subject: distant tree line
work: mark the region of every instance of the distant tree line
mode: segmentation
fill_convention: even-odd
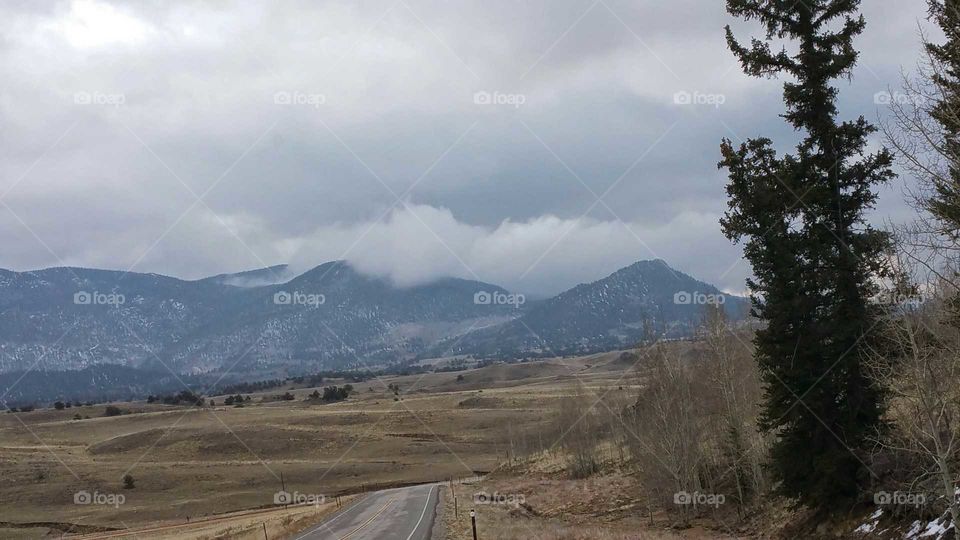
[[[161,396],[157,396],[151,395],[147,397],[147,403],[153,403],[158,402],[169,405],[191,404],[198,406],[203,406],[205,403],[205,399],[201,396],[189,390],[183,390],[176,394]]]
[[[228,396],[224,399],[224,404],[228,406],[243,406],[244,402],[247,402],[251,400],[250,396],[245,397],[239,394]]]
[[[335,385],[324,387],[322,395],[317,389],[310,395],[310,399],[326,402],[332,402],[341,401],[347,399],[354,390],[354,388],[351,384],[347,384],[341,387]]]
[[[252,382],[243,382],[233,384],[217,389],[217,394],[231,394],[252,393],[282,386],[285,380],[279,379],[271,379]]]

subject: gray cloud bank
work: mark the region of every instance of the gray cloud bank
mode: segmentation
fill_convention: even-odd
[[[788,143],[794,135],[780,121],[780,82],[745,78],[724,46],[722,26],[731,22],[742,37],[760,30],[738,24],[723,12],[723,2],[683,1],[386,2],[171,2],[156,4],[81,0],[50,3],[7,2],[0,32],[0,267],[25,269],[64,264],[159,272],[190,278],[286,262],[300,269],[340,257],[404,286],[447,275],[481,279],[542,295],[600,277],[637,259],[657,258],[728,290],[741,290],[749,270],[738,249],[721,235],[717,221],[725,209],[724,176],[716,167],[719,139],[769,135]],[[898,84],[900,71],[917,62],[917,22],[923,23],[923,1],[867,4],[868,32],[857,42],[863,51],[853,82],[843,88],[842,114],[884,115],[873,96]],[[902,219],[907,213],[898,184],[886,189],[876,219]],[[677,103],[676,95],[691,96],[691,104]]]

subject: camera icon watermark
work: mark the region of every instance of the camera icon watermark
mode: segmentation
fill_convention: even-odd
[[[310,106],[317,108],[326,103],[326,95],[318,93],[308,93],[296,91],[277,91],[273,97],[275,105],[297,105]]]
[[[489,292],[487,291],[479,291],[474,294],[473,302],[477,305],[511,305],[517,308],[525,303],[525,295],[518,293],[505,293],[498,291]]]
[[[922,493],[912,493],[897,491],[892,492],[882,491],[874,493],[874,504],[879,505],[912,506],[920,507],[926,504],[926,496]]]
[[[697,491],[691,493],[686,491],[674,492],[674,504],[688,506],[712,506],[716,508],[725,503],[725,496],[721,494],[702,493]]]
[[[319,506],[325,503],[325,495],[319,494],[306,494],[296,491],[292,493],[282,490],[275,493],[273,499],[275,505],[310,505]]]
[[[501,105],[512,106],[517,109],[526,103],[526,97],[524,94],[512,93],[503,93],[496,91],[491,92],[485,91],[474,92],[473,99],[474,104],[479,105]]]
[[[287,305],[298,306],[317,307],[326,303],[326,299],[324,294],[306,293],[298,291],[278,291],[273,296],[273,303],[276,305]]]
[[[121,93],[115,93],[93,92],[82,91],[74,93],[74,103],[78,105],[97,105],[119,107],[125,104],[125,94]]]
[[[107,305],[118,306],[125,303],[125,295],[118,293],[101,293],[97,291],[90,292],[86,291],[79,291],[73,294],[73,303],[77,305]]]
[[[682,291],[679,291],[674,294],[673,299],[674,304],[679,305],[721,305],[725,303],[725,295],[720,294]]]
[[[480,491],[473,494],[473,501],[475,505],[505,505],[517,507],[525,503],[525,497],[523,494],[509,493],[500,493],[496,491],[491,494],[485,491]]]
[[[692,105],[705,105],[717,108],[725,104],[726,100],[725,94],[713,93],[704,93],[697,91],[690,92],[690,91],[681,90],[673,94],[673,104],[683,106]]]
[[[118,508],[125,503],[126,498],[123,494],[101,493],[97,491],[90,492],[86,490],[81,490],[74,493],[73,500],[76,505],[99,505],[112,506]]]

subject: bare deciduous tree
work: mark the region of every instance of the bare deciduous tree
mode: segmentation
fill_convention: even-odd
[[[697,405],[704,395],[702,382],[691,376],[683,361],[666,345],[656,345],[646,362],[648,377],[633,409],[637,437],[631,438],[632,452],[645,485],[652,491],[660,494],[666,508],[671,508],[675,494],[700,492],[703,488],[702,478],[705,466],[705,434],[701,429],[703,408]],[[681,505],[678,510],[683,522],[691,518],[691,509]]]
[[[960,457],[960,331],[947,320],[950,316],[940,296],[918,304],[901,302],[891,306],[883,348],[874,352],[874,360],[871,364],[873,375],[890,393],[889,417],[893,425],[889,433],[878,434],[877,442],[883,447],[913,457],[903,461],[916,464],[917,470],[909,472],[906,482],[912,490],[929,486],[941,494],[954,523],[960,523],[960,508],[957,501],[958,477]]]
[[[759,412],[761,385],[756,366],[747,343],[750,335],[737,336],[738,329],[732,327],[721,306],[708,305],[700,335],[706,349],[704,369],[718,401],[719,409],[719,439],[722,458],[721,464],[734,479],[738,502],[742,505],[748,503],[750,498],[767,490],[767,483],[763,468],[763,459],[768,447],[766,439],[756,428],[756,419]]]

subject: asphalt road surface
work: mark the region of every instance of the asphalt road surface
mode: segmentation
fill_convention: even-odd
[[[371,493],[358,502],[331,517],[324,522],[293,537],[298,540],[429,540],[434,521],[440,486],[435,484],[385,490]]]

